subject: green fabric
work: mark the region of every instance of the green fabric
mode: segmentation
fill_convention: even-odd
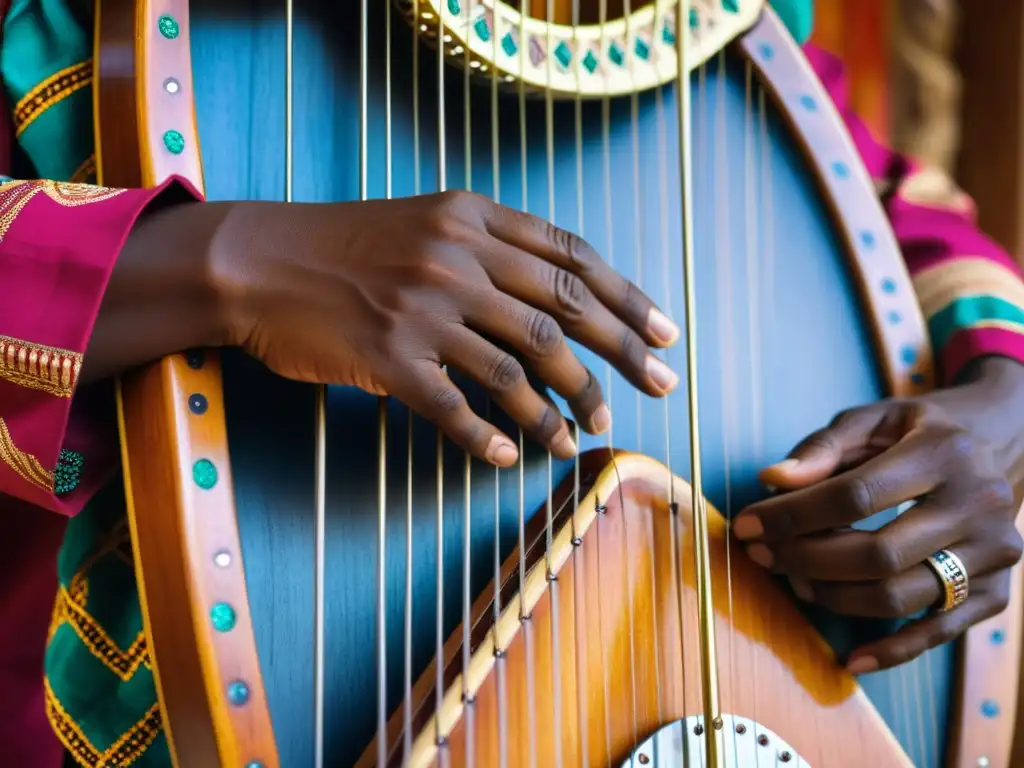
[[[934,348],[943,349],[956,333],[967,328],[975,328],[988,323],[1003,323],[1009,326],[1017,326],[1024,333],[1024,311],[1019,307],[1000,298],[984,295],[979,295],[957,299],[931,317],[928,324],[930,334]]]
[[[797,42],[802,45],[809,39],[813,28],[813,0],[771,0],[771,5]]]

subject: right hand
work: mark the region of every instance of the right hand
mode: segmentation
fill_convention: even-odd
[[[543,382],[567,401],[581,427],[594,435],[608,429],[611,417],[596,377],[580,362],[565,340],[570,336],[613,364],[633,385],[652,396],[662,396],[676,388],[679,378],[649,350],[676,342],[680,330],[634,285],[614,272],[586,242],[539,219],[466,192],[451,192],[398,200],[340,204],[240,203],[226,218],[213,253],[215,271],[241,301],[230,343],[241,346],[283,377],[309,382],[355,386],[373,394],[394,396],[439,427],[455,442],[475,456],[499,466],[513,465],[519,455],[514,441],[476,414],[441,365],[451,366],[477,381],[524,431],[561,458],[572,457],[577,449],[568,425],[556,408],[530,386],[522,363],[487,339],[512,347]]]

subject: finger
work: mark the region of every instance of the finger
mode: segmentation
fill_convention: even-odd
[[[605,431],[611,426],[611,415],[597,380],[571,350],[558,323],[550,316],[498,291],[479,293],[464,311],[464,321],[472,328],[511,345],[529,359],[531,367],[543,382],[566,400],[578,422],[589,432],[596,435]]]
[[[486,389],[500,408],[522,428],[524,432],[560,458],[572,458],[577,451],[568,423],[555,407],[531,386],[522,365],[511,355],[485,340],[465,326],[457,325],[451,327],[439,349],[442,361],[453,366],[475,380]]]
[[[856,409],[839,414],[828,426],[808,436],[791,451],[787,459],[763,470],[760,474],[761,481],[771,486],[787,490],[805,487],[823,480],[843,469],[860,463],[895,445],[905,433],[916,426],[915,407],[899,403],[887,403],[882,405]]]
[[[931,492],[943,482],[946,467],[944,462],[935,460],[935,437],[924,430],[915,430],[887,451],[848,471],[810,486],[769,498],[745,509],[737,517],[732,530],[740,540],[760,538],[779,539],[814,533],[850,525],[880,512]]]
[[[974,625],[1000,613],[1008,603],[1010,571],[976,584],[975,593],[960,606],[948,612],[934,614],[908,624],[892,635],[861,647],[851,653],[846,665],[850,672],[858,674],[891,668],[911,661],[927,651],[955,640]]]
[[[933,497],[919,504],[876,531],[846,529],[776,541],[756,542],[748,546],[748,553],[756,562],[777,572],[806,580],[839,581],[867,581],[887,578],[906,571],[940,549],[950,546],[960,540],[964,527],[966,505],[955,495],[947,491],[940,491]]]
[[[603,305],[625,322],[651,345],[663,347],[672,345],[679,339],[680,330],[638,287],[611,268],[586,241],[535,216],[503,206],[495,206],[485,220],[488,231],[491,235],[517,248],[544,259],[557,267],[582,279]]]
[[[476,415],[470,407],[463,393],[437,365],[428,361],[419,361],[393,377],[394,383],[389,383],[388,391],[414,411],[436,425],[454,442],[472,455],[499,467],[513,466],[518,458],[518,450],[512,440],[493,425]]]
[[[506,246],[493,252],[488,271],[495,286],[500,290],[553,317],[567,334],[612,364],[631,384],[652,396],[663,396],[676,388],[680,379],[666,364],[651,354],[648,344],[639,332],[613,313],[591,290],[582,278],[552,264],[529,258],[527,254]]]

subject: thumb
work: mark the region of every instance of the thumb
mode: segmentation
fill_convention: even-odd
[[[866,408],[846,412],[837,417],[830,425],[812,434],[799,443],[784,460],[761,471],[760,478],[765,484],[786,490],[792,490],[815,484],[853,465],[861,463],[895,444],[900,437],[891,430],[882,428],[887,422],[886,413],[875,408]]]

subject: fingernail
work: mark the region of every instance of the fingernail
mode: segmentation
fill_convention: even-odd
[[[500,436],[494,435],[490,442],[486,454],[487,460],[493,464],[502,467],[510,466],[515,463],[518,457],[518,449],[508,440]]]
[[[577,445],[567,430],[562,437],[557,436],[552,440],[550,449],[551,453],[560,458],[566,459],[574,457],[577,452]]]
[[[679,376],[670,368],[664,363],[652,355],[649,355],[646,362],[646,366],[647,372],[654,384],[664,393],[670,392],[675,388],[679,381]]]
[[[798,459],[790,458],[771,466],[770,469],[786,472],[794,470],[799,466],[800,462]]]
[[[877,659],[870,656],[863,656],[849,661],[847,665],[847,670],[852,674],[858,675],[876,671],[879,667]]]
[[[599,407],[593,414],[591,418],[591,427],[594,434],[601,434],[607,431],[611,425],[611,415],[610,410],[606,404],[602,403]]]
[[[789,582],[794,594],[801,600],[808,603],[813,602],[814,598],[813,590],[808,582],[790,577]]]
[[[733,535],[740,540],[748,540],[760,537],[763,533],[763,527],[759,518],[754,515],[741,516],[733,522],[732,529]]]
[[[774,559],[770,550],[762,544],[753,544],[747,548],[747,554],[750,559],[762,567],[768,569],[772,566]]]
[[[667,345],[673,344],[679,337],[681,332],[679,327],[666,315],[656,308],[651,308],[648,318],[648,327],[650,331],[658,340]]]

